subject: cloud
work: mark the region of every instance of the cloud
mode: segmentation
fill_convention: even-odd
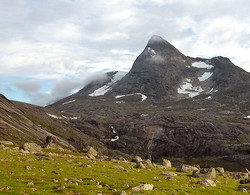
[[[38,1],[19,0],[18,2],[10,1],[0,1],[0,24],[1,28],[0,39],[0,76],[17,77],[21,75],[28,79],[36,80],[43,79],[47,80],[52,79],[67,83],[69,87],[76,87],[75,81],[62,81],[67,78],[81,81],[86,73],[92,73],[96,71],[111,70],[129,70],[135,59],[143,50],[149,38],[155,34],[161,36],[186,55],[197,57],[207,56],[211,57],[221,55],[231,58],[233,62],[246,70],[250,72],[250,43],[249,39],[250,33],[250,15],[249,10],[250,2],[246,0],[223,0],[219,1],[191,0],[131,0],[123,1],[111,0],[107,1],[99,0],[92,1],[82,0],[76,0],[52,1],[48,0]],[[52,93],[53,85],[48,92]]]
[[[23,91],[33,104],[35,104],[43,106],[54,103],[54,102],[59,100],[74,93],[75,93],[81,89],[86,85],[91,82],[95,80],[100,80],[104,79],[108,76],[107,75],[103,73],[88,73],[88,75],[85,75],[83,79],[79,80],[74,80],[67,78],[63,78],[59,80],[55,80],[52,84],[52,89],[49,91],[41,91],[33,90],[28,90],[27,91],[28,85],[24,87],[22,86]],[[28,86],[31,88],[32,84]],[[27,82],[22,82],[25,83]]]
[[[24,92],[34,92],[38,91],[41,87],[41,85],[36,81],[16,81],[14,84],[16,87]]]

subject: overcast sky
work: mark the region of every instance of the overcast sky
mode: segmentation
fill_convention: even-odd
[[[184,54],[194,57],[203,57],[226,56],[235,64],[250,72],[250,0],[244,0],[125,0],[39,0],[0,0],[0,92],[11,99],[42,105],[49,103],[66,96],[76,91],[103,72],[113,70],[122,70],[129,71],[135,59],[145,47],[149,38],[154,34],[159,35],[170,42]]]

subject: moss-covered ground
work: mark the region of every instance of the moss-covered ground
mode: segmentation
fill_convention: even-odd
[[[0,149],[0,194],[99,194],[120,194],[122,190],[129,194],[185,194],[211,194],[243,194],[237,188],[239,184],[239,180],[233,180],[229,175],[219,176],[215,179],[216,187],[209,187],[196,184],[201,178],[190,177],[191,173],[180,173],[175,171],[175,168],[169,169],[154,167],[143,169],[139,169],[133,168],[134,164],[129,162],[124,162],[116,160],[92,160],[88,158],[83,154],[67,152],[62,152],[50,150],[42,150],[48,156],[37,156],[33,154],[24,154],[18,151],[14,151],[13,148],[9,149]],[[155,190],[136,192],[130,188],[144,183],[153,184]],[[174,172],[178,175],[167,180],[165,175],[159,175],[163,172]],[[88,164],[92,167],[87,167]]]

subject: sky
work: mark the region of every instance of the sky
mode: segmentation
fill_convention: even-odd
[[[0,0],[0,92],[10,99],[44,106],[78,91],[89,82],[97,78],[105,72],[114,70],[129,71],[135,59],[142,51],[152,35],[158,35],[172,44],[183,53],[190,56],[210,58],[216,56],[226,56],[236,65],[250,72],[250,0],[244,0],[151,0],[71,0],[44,0],[40,1],[28,0]]]

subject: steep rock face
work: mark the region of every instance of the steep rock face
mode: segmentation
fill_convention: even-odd
[[[185,68],[191,64],[191,60],[178,51],[176,48],[169,43],[158,36],[153,36],[149,41],[147,45],[143,51],[138,57],[135,61],[132,68],[128,74],[120,81],[114,86],[113,91],[120,94],[126,94],[141,93],[151,97],[160,98],[165,96],[172,97],[175,93],[175,89],[183,77]]]

